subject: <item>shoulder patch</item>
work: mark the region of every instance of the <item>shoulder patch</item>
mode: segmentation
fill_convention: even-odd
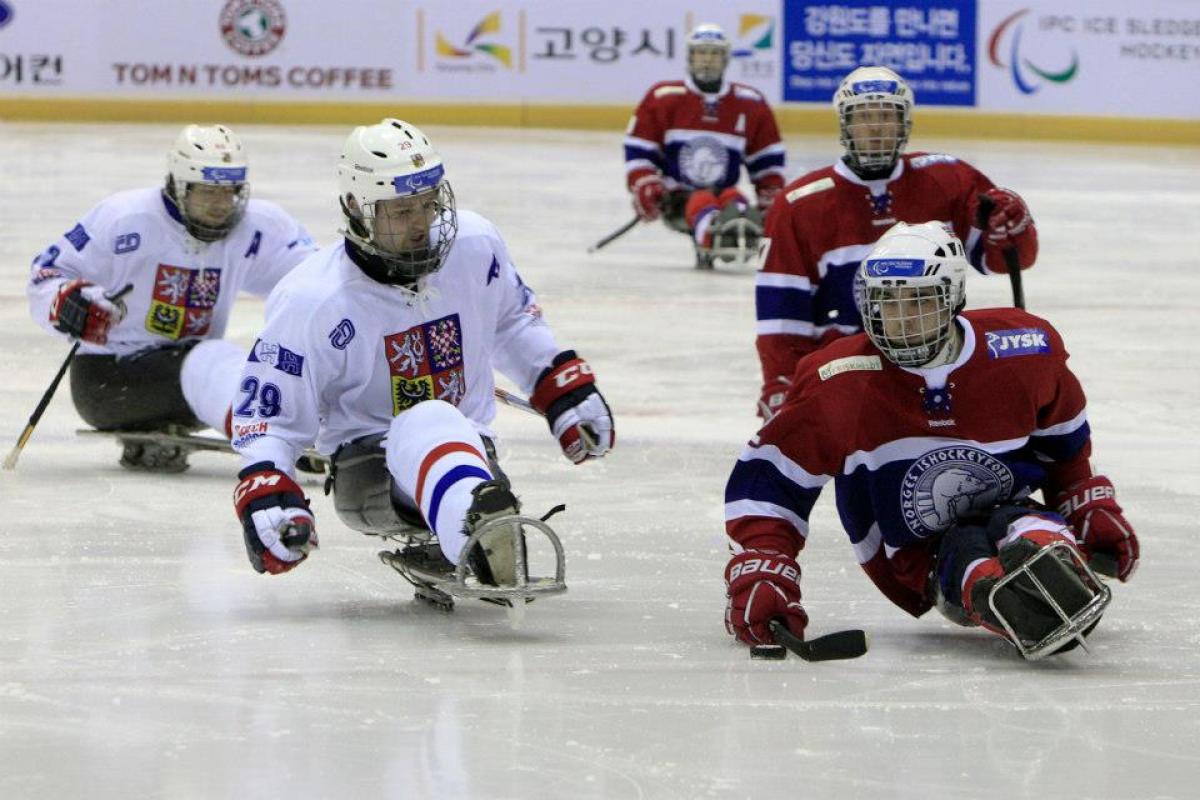
[[[818,370],[818,374],[822,381],[828,380],[836,375],[853,371],[882,371],[881,357],[877,355],[869,356],[853,356],[836,359],[821,366]]]
[[[682,86],[664,86],[654,90],[654,97],[658,98],[671,95],[687,93],[687,89]]]
[[[90,240],[90,236],[86,231],[82,223],[78,223],[75,227],[65,233],[64,238],[73,246],[76,251],[81,252]]]
[[[811,183],[796,188],[790,191],[786,195],[787,202],[792,203],[799,199],[834,187],[834,182],[832,178],[827,176]]]
[[[990,359],[996,359],[1017,356],[1042,354],[1051,352],[1052,348],[1049,342],[1047,333],[1039,328],[1021,328],[986,332],[985,337]]]
[[[958,163],[958,158],[945,154],[932,153],[913,158],[909,163],[912,168],[917,169],[940,163]]]

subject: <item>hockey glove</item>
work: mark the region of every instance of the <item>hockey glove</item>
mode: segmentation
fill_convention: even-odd
[[[1002,253],[1011,248],[1016,250],[1020,267],[1025,269],[1033,265],[1038,251],[1037,231],[1029,210],[1022,198],[1012,190],[994,187],[973,199],[970,211],[972,220],[977,220],[980,198],[985,197],[992,203],[992,209],[986,221],[985,235],[987,255],[987,266],[994,272],[1008,272]]]
[[[791,384],[791,380],[784,376],[776,376],[773,380],[764,385],[761,397],[758,403],[758,414],[766,425],[776,415],[783,404]]]
[[[546,417],[553,433],[567,458],[576,463],[605,455],[613,445],[615,438],[614,425],[610,409],[596,386],[591,367],[572,350],[560,352],[539,377],[530,400],[531,404]]]
[[[725,621],[727,632],[749,645],[775,643],[769,628],[770,621],[775,618],[782,618],[791,632],[802,639],[809,619],[800,602],[800,568],[793,558],[769,551],[747,550],[733,556],[726,567],[725,576],[728,598]]]
[[[1132,577],[1139,561],[1139,545],[1137,537],[1116,501],[1114,488],[1110,480],[1102,475],[1095,475],[1074,485],[1057,496],[1053,504],[1073,528],[1081,549],[1089,559],[1090,566],[1097,571],[1125,582]]]
[[[758,207],[764,215],[783,188],[777,185],[761,185],[756,188],[756,201]]]
[[[654,173],[649,173],[637,179],[630,187],[634,209],[641,220],[647,222],[655,220],[660,216],[661,208],[665,193],[665,186],[660,176]]]
[[[76,338],[95,344],[105,344],[110,330],[124,318],[125,306],[120,300],[113,301],[105,297],[103,288],[81,279],[76,279],[61,286],[50,307],[49,321],[58,330]]]
[[[243,469],[238,476],[240,481],[234,492],[235,511],[242,523],[248,557],[254,569],[260,573],[278,574],[292,569],[304,560],[309,552],[318,546],[315,523],[302,489],[286,474],[277,470],[271,462],[260,462]]]

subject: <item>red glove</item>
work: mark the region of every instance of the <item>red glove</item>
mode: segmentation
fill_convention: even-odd
[[[235,511],[242,523],[247,553],[253,567],[259,573],[281,574],[295,567],[305,559],[310,551],[318,546],[314,519],[309,509],[309,503],[302,490],[287,474],[278,471],[270,461],[254,464],[242,470],[238,476],[240,481],[234,492]]]
[[[605,455],[615,442],[615,429],[610,409],[596,386],[591,366],[572,350],[560,352],[538,378],[530,403],[545,416],[565,455],[575,464]]]
[[[995,272],[1008,272],[1003,256],[1003,251],[1015,247],[1021,269],[1025,269],[1033,265],[1038,251],[1037,231],[1029,210],[1022,198],[1010,189],[994,187],[974,198],[970,209],[971,219],[981,224],[986,239],[987,267]],[[978,220],[981,197],[986,197],[993,204],[986,221]]]
[[[125,308],[123,302],[109,300],[100,287],[79,278],[62,285],[52,303],[49,312],[49,321],[58,330],[85,341],[96,344],[105,344],[110,330],[124,318]]]
[[[661,208],[665,193],[665,186],[660,176],[655,173],[648,173],[636,179],[630,187],[634,208],[639,217],[646,222],[655,220],[660,216]]]
[[[765,424],[771,420],[778,412],[786,398],[787,392],[791,385],[791,380],[784,376],[777,376],[772,380],[764,385],[758,405],[758,414]]]
[[[727,587],[726,630],[745,644],[774,644],[775,640],[769,629],[770,620],[782,617],[791,633],[802,639],[809,619],[800,602],[800,568],[793,558],[770,551],[747,550],[733,556],[726,567],[725,576]]]
[[[1072,485],[1055,498],[1054,504],[1073,529],[1080,548],[1087,556],[1092,567],[1103,574],[1118,578],[1123,582],[1128,581],[1137,567],[1139,556],[1139,545],[1137,537],[1116,501],[1114,488],[1110,480],[1102,475],[1096,475]]]

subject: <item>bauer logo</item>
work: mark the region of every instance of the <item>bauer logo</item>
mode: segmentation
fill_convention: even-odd
[[[219,27],[222,37],[228,46],[239,54],[250,57],[259,57],[271,52],[279,45],[286,31],[286,16],[282,4],[276,0],[227,0],[219,15]]]
[[[1009,497],[1014,483],[1014,476],[1006,464],[987,452],[970,446],[950,446],[931,451],[912,463],[904,475],[900,494],[902,515],[907,526],[915,535],[923,537],[945,530],[959,520],[988,510]]]
[[[1042,354],[1051,352],[1046,333],[1040,329],[1028,328],[997,331],[990,331],[986,333],[986,340],[990,359],[995,359],[1018,356]]]

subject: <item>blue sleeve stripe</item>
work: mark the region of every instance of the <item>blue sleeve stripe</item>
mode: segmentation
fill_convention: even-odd
[[[806,520],[820,492],[820,488],[805,488],[789,479],[773,464],[760,458],[746,461],[738,460],[726,485],[725,500],[727,504],[747,500],[774,505],[791,511]]]
[[[784,319],[813,322],[813,298],[810,292],[800,289],[765,286],[759,285],[755,291],[757,320]]]
[[[747,160],[746,164],[749,171],[753,173],[760,172],[772,168],[783,168],[786,159],[782,153],[768,153],[753,159]]]
[[[659,151],[628,145],[624,145],[625,161],[642,160],[647,160],[661,167],[663,162],[662,155]]]
[[[1069,433],[1054,435],[1034,435],[1030,437],[1030,443],[1035,452],[1055,461],[1061,461],[1069,459],[1079,453],[1090,439],[1090,426],[1085,421],[1080,427]]]

